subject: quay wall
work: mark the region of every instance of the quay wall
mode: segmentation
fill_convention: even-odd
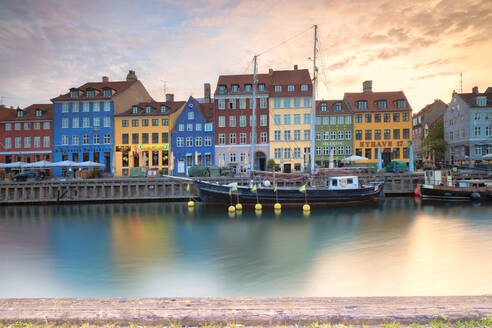
[[[0,323],[10,324],[16,322],[63,325],[78,325],[85,324],[101,325],[109,324],[129,326],[130,324],[152,326],[160,325],[180,327],[187,326],[216,325],[221,327],[234,325],[255,326],[308,326],[316,322],[320,324],[369,325],[378,325],[394,323],[407,324],[415,323],[426,324],[433,320],[452,322],[492,318],[492,295],[478,296],[420,297],[365,297],[343,298],[144,298],[110,298],[88,299],[71,298],[61,299],[0,299]]]
[[[50,180],[27,182],[14,182],[8,181],[0,182],[0,204],[49,204],[95,202],[124,202],[158,201],[179,202],[198,198],[198,191],[192,184],[189,191],[187,191],[187,183],[170,177],[155,177],[153,178],[106,178],[91,180]],[[424,177],[422,172],[412,173],[392,174],[388,173],[368,174],[359,174],[360,183],[367,183],[375,181],[385,181],[384,190],[385,195],[398,196],[411,196],[417,185],[423,183]],[[247,185],[252,181],[246,177],[219,177],[217,178],[201,178],[213,182],[225,183],[236,182],[241,185]],[[466,179],[475,179],[492,178],[486,173],[468,173],[455,176],[456,181]],[[318,184],[326,184],[326,177],[317,177],[314,182]],[[279,186],[295,185],[288,182],[278,182]],[[254,182],[261,183],[261,179]]]

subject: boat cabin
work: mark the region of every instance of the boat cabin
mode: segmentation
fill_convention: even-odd
[[[358,177],[356,176],[339,176],[335,177],[330,177],[328,181],[328,186],[330,190],[346,190],[357,189],[359,188]]]
[[[453,180],[452,171],[450,170],[428,170],[430,171],[425,171],[424,184],[429,185],[453,186]]]

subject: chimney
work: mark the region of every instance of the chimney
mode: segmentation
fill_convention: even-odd
[[[108,76],[102,76],[102,82],[106,83],[110,81],[109,80]]]
[[[135,73],[135,71],[131,70],[130,69],[128,75],[127,73],[126,81],[137,81],[138,79]]]
[[[478,86],[474,86],[472,89],[473,94],[478,94]]]
[[[294,70],[298,70],[298,65],[296,65],[298,64],[294,65]]]
[[[363,93],[372,93],[372,80],[368,80],[363,82]]]
[[[270,68],[269,71],[268,75],[269,73],[269,76],[271,76],[273,75],[273,69]]]
[[[174,94],[168,93],[164,96],[166,97],[166,102],[174,102]]]
[[[211,88],[210,83],[204,83],[204,103],[210,103],[211,101]]]

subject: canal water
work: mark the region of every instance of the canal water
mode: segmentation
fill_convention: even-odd
[[[410,198],[390,198],[372,206],[358,206],[315,209],[306,217],[299,209],[283,210],[279,216],[268,210],[257,216],[253,211],[245,211],[240,215],[228,216],[225,207],[197,206],[191,213],[185,204],[163,204],[157,203],[0,207],[0,297],[140,297],[171,296],[357,296],[402,295],[463,295],[492,293],[492,206],[481,204],[418,203]]]

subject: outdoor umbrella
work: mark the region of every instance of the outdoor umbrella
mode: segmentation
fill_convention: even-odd
[[[486,155],[484,155],[483,158],[485,160],[492,160],[492,153]]]
[[[67,161],[54,162],[46,165],[46,167],[68,167],[77,166],[78,163],[72,161],[66,160]]]
[[[17,167],[21,168],[25,167],[28,163],[22,162],[12,162],[14,163],[9,163],[2,167],[9,168],[17,168]]]
[[[34,168],[48,167],[49,164],[52,164],[52,162],[47,161],[43,160],[41,161],[39,161],[31,163],[26,164],[25,167]]]
[[[363,161],[368,160],[368,158],[360,156],[354,155],[351,156],[347,157],[342,160],[344,162]]]
[[[104,164],[94,162],[90,161],[83,161],[85,162],[77,163],[78,165],[75,166],[84,167],[104,167]]]

